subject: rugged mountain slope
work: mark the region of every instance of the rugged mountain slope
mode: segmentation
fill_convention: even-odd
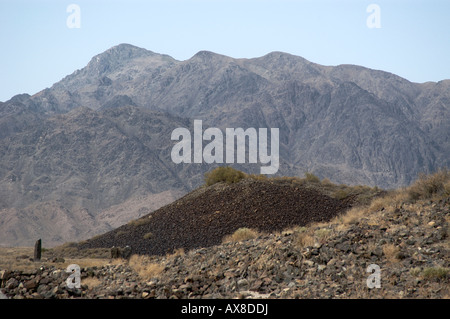
[[[100,231],[106,231],[136,217],[137,212],[117,213],[114,219],[102,220],[100,212],[114,205],[118,205],[132,199],[152,197],[155,201],[149,206],[152,210],[170,202],[192,187],[189,180],[181,180],[178,176],[177,168],[170,160],[170,146],[160,139],[160,134],[170,135],[170,128],[175,122],[180,126],[186,123],[175,117],[130,106],[119,108],[107,109],[97,112],[87,108],[78,108],[66,114],[48,118],[36,118],[27,129],[3,139],[0,148],[2,156],[0,192],[2,210],[0,243],[30,244],[30,239],[40,237],[49,245],[78,239],[82,236],[91,236]]]
[[[120,44],[94,57],[87,66],[33,96],[22,94],[0,104],[0,231],[3,235],[0,241],[3,245],[21,244],[32,245],[37,235],[53,243],[78,239],[113,226],[115,217],[108,217],[109,223],[98,221],[101,212],[114,205],[117,220],[131,219],[120,214],[117,205],[140,196],[144,197],[170,193],[175,194],[151,207],[158,207],[200,185],[204,173],[213,167],[205,164],[174,165],[170,159],[171,131],[178,127],[187,127],[192,131],[193,119],[202,119],[204,127],[280,128],[280,175],[301,176],[307,171],[339,183],[376,185],[386,188],[408,185],[421,171],[430,172],[441,166],[450,166],[450,80],[417,84],[389,73],[352,65],[322,66],[289,54],[276,51],[255,59],[236,59],[203,50],[184,62],[127,44]],[[53,211],[56,219],[71,226],[55,228],[44,225],[49,221],[41,219],[42,211]],[[244,171],[258,173],[260,165],[245,165],[235,167]]]
[[[46,110],[61,112],[83,105],[95,110],[104,107],[125,104],[166,111],[172,114],[192,119],[203,119],[206,126],[229,127],[280,127],[281,155],[290,165],[281,168],[281,174],[301,174],[307,170],[339,182],[378,185],[384,187],[396,187],[407,184],[421,171],[429,172],[437,167],[449,165],[449,141],[450,113],[449,81],[434,83],[415,84],[390,73],[352,65],[332,67],[318,65],[299,57],[277,51],[255,59],[235,59],[203,50],[187,61],[177,61],[169,57],[129,45],[122,44],[94,57],[88,65],[47,89],[32,97],[33,103]]]

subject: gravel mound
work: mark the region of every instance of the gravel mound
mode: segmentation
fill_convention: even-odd
[[[225,236],[231,234],[242,226],[269,233],[295,226],[302,226],[315,222],[327,221],[346,210],[350,204],[323,194],[318,191],[270,181],[247,179],[234,184],[228,185],[220,183],[207,187],[200,188],[180,199],[149,214],[109,232],[79,244],[79,249],[92,248],[124,247],[128,245],[132,248],[133,253],[155,255],[164,255],[180,248],[187,250],[202,247],[208,247],[220,244]]]

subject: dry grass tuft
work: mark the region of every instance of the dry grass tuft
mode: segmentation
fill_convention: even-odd
[[[294,245],[295,245],[301,249],[301,248],[313,246],[315,244],[315,240],[313,232],[310,228],[302,227],[298,227],[294,229],[294,237],[293,241]]]
[[[315,175],[313,173],[307,172],[306,171],[305,176],[306,181],[313,183],[320,183],[320,179]]]
[[[331,229],[325,228],[318,228],[314,233],[315,237],[317,238],[318,242],[322,244],[326,242],[331,236]]]
[[[423,270],[419,267],[415,267],[410,270],[410,274],[415,277],[421,278],[427,280],[436,280],[434,281],[446,280],[450,273],[450,269],[449,268],[441,267],[428,267],[423,269]]]
[[[361,207],[354,207],[349,210],[345,213],[341,215],[335,217],[331,222],[332,224],[336,224],[338,225],[337,229],[342,230],[346,229],[349,225],[352,225],[360,221],[363,217],[367,215],[368,211],[367,208]]]
[[[404,203],[408,200],[408,196],[407,192],[403,189],[392,191],[386,194],[385,196],[376,198],[372,200],[368,208],[368,211],[373,212],[384,210],[387,212],[392,213],[395,209],[400,207]]]
[[[102,283],[102,282],[99,278],[95,277],[86,277],[88,278],[83,278],[82,283],[84,285],[88,286],[88,289],[92,289],[101,285]]]
[[[432,198],[434,196],[450,196],[450,172],[446,169],[441,169],[433,174],[428,175],[420,174],[417,180],[408,188],[408,192],[409,198],[413,200],[426,199]]]
[[[223,238],[223,243],[232,242],[238,242],[256,238],[259,236],[259,233],[255,230],[244,227],[238,229],[231,235],[225,236],[224,240]]]
[[[127,224],[134,227],[136,227],[148,224],[151,220],[152,216],[150,215],[145,217],[133,220],[132,220]]]
[[[383,252],[388,262],[394,263],[398,261],[398,254],[400,250],[399,247],[398,247],[393,244],[386,244],[382,246]]]
[[[136,255],[132,255],[129,261],[129,266],[138,274],[141,279],[145,280],[149,280],[153,278],[157,278],[164,270],[164,266],[156,263],[152,263],[147,261],[147,257],[134,254]]]
[[[184,248],[177,248],[176,250],[175,248],[171,256],[183,256],[185,255],[185,251]]]
[[[143,239],[149,239],[153,237],[153,233],[149,232],[143,235]]]
[[[430,267],[424,269],[421,274],[422,275],[424,279],[433,280],[443,280],[447,278],[450,271],[450,269],[449,268],[439,267]]]

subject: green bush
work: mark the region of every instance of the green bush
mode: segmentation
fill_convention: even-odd
[[[450,270],[449,268],[441,267],[429,267],[422,270],[420,267],[415,267],[410,270],[410,274],[415,277],[422,277],[423,279],[430,280],[444,280],[449,276]]]
[[[448,268],[438,267],[428,267],[430,268],[425,268],[422,273],[422,274],[425,279],[433,279],[437,280],[444,279],[448,276],[449,270]]]
[[[246,177],[246,174],[231,167],[218,167],[213,170],[209,172],[205,173],[205,182],[207,186],[209,186],[220,182],[224,182],[228,184],[234,183],[238,182]]]

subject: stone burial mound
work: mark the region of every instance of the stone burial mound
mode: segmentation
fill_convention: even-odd
[[[78,244],[78,249],[120,247],[131,246],[133,253],[139,254],[160,255],[171,253],[176,249],[182,248],[186,250],[202,247],[207,247],[220,244],[225,236],[230,235],[239,228],[246,227],[262,232],[273,232],[296,226],[303,226],[313,222],[327,221],[349,208],[350,204],[323,194],[316,190],[288,185],[266,180],[245,179],[236,183],[230,184],[220,183],[207,187],[201,187],[176,201],[140,218],[118,228]]]

